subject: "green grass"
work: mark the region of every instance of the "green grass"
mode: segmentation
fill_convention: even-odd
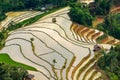
[[[33,67],[29,66],[15,61],[10,58],[8,54],[4,54],[0,53],[0,63],[4,63],[12,66],[21,67],[27,70],[38,71]]]

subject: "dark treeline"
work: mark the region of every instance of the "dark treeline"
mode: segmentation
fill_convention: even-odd
[[[102,31],[103,31],[109,35],[110,35],[118,39],[120,39],[120,35],[119,37],[120,33],[120,13],[116,13],[118,14],[111,14],[105,17],[105,21],[97,26],[97,29],[101,30]]]
[[[13,10],[13,11],[17,10],[30,9],[30,8],[34,9],[38,7],[44,6],[46,4],[53,4],[58,6],[58,7],[67,5],[69,3],[77,1],[78,0],[0,0],[0,12],[7,12]]]
[[[0,64],[0,80],[24,80],[24,79],[28,74],[28,72],[24,69],[20,67],[11,66],[7,64],[1,63]]]
[[[47,4],[52,4],[57,6],[58,7],[65,6],[69,4],[70,3],[77,1],[78,0],[0,0],[0,21],[1,21],[6,17],[5,14],[6,12],[11,11],[25,10],[28,9],[39,9]]]

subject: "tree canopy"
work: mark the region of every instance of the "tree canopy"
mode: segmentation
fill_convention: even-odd
[[[102,24],[97,26],[98,29],[103,31],[112,36],[118,39],[120,39],[120,35],[119,37],[120,33],[120,13],[116,14],[111,14],[106,17],[104,23],[102,23]]]
[[[78,0],[0,0],[0,21],[1,21],[6,17],[5,14],[6,12],[11,11],[16,11],[21,10],[32,9],[30,8],[35,9],[40,9],[40,7],[42,7],[46,5],[47,4],[52,4],[58,7],[65,6],[69,4],[70,3],[76,2]]]
[[[13,10],[15,11],[16,10],[27,9],[31,8],[35,9],[33,8],[44,6],[46,4],[54,4],[58,6],[63,6],[67,5],[68,2],[74,2],[78,0],[0,0],[0,11],[5,12]]]
[[[87,26],[92,26],[92,24],[93,18],[88,9],[88,7],[81,4],[72,4],[71,7],[69,14],[69,15],[71,18],[71,20],[80,24]]]
[[[2,63],[0,63],[0,80],[24,80],[25,76],[29,75],[28,74],[28,73],[25,69],[18,67],[12,66]]]
[[[99,59],[98,64],[99,67],[106,72],[107,75],[109,76],[110,80],[119,80],[120,78],[120,45],[115,46],[117,47],[111,47],[110,51],[108,53],[104,52],[103,53],[104,56],[103,57]]]
[[[113,0],[113,5],[115,6],[119,6],[120,4],[120,0]]]
[[[91,12],[92,15],[94,12],[94,15],[102,15],[103,16],[108,14],[109,13],[113,3],[113,0],[95,0],[95,4],[94,8],[91,9],[92,14]]]

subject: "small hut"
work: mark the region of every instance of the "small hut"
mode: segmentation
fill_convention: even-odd
[[[101,50],[101,48],[97,43],[95,46],[94,44],[94,48],[93,51],[95,52]]]

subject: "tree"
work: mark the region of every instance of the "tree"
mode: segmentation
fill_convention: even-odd
[[[107,15],[110,11],[111,8],[113,4],[113,0],[95,0],[96,7],[94,7],[96,8],[92,10],[94,11],[96,15],[103,15],[103,16]]]
[[[81,4],[74,4],[70,6],[72,7],[71,8],[69,14],[69,15],[72,21],[73,21],[86,26],[92,26],[93,17],[92,16],[89,11],[87,7]]]
[[[72,3],[77,2],[77,0],[42,0],[42,4],[51,4],[49,3],[59,6],[57,7],[65,6]]]
[[[0,80],[23,80],[24,78],[24,77],[28,75],[28,73],[25,69],[13,66],[8,65],[3,63],[0,63]]]
[[[38,6],[40,3],[41,5],[41,0],[25,0],[25,7],[28,8],[34,8]]]

